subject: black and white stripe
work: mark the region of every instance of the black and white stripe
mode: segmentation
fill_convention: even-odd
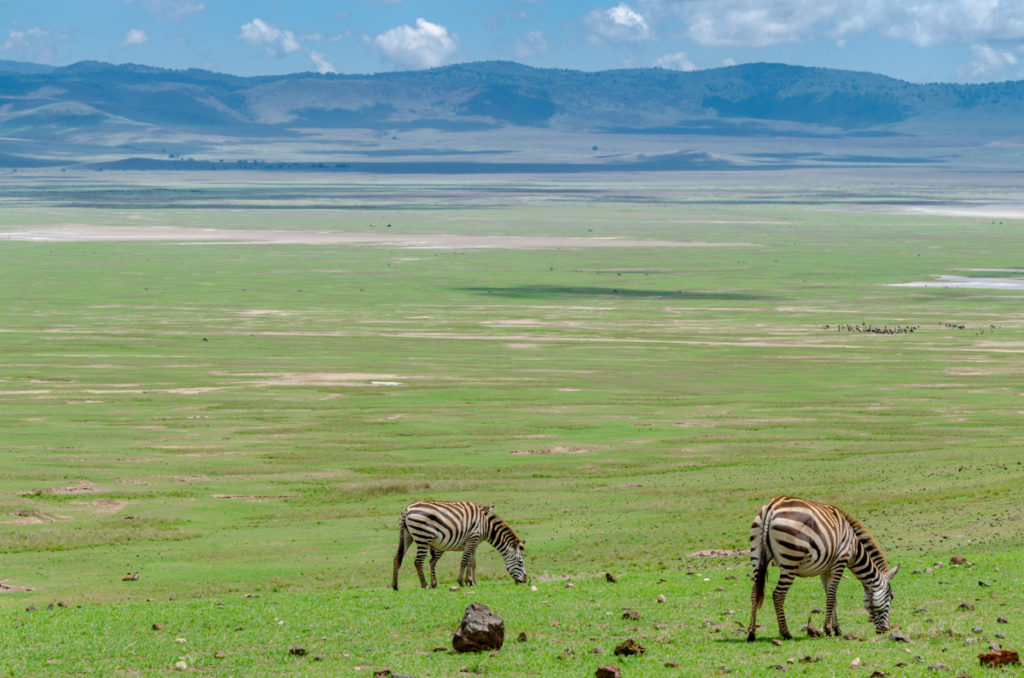
[[[890,569],[881,548],[860,522],[837,507],[780,495],[764,505],[752,524],[750,536],[751,559],[754,572],[751,621],[748,630],[748,641],[755,640],[756,614],[763,601],[767,566],[773,562],[780,567],[779,581],[772,595],[780,633],[785,638],[790,639],[783,608],[786,595],[795,577],[820,576],[826,593],[825,634],[840,635],[836,611],[836,590],[844,571],[848,566],[864,587],[864,603],[878,634],[888,630],[890,609],[893,596],[890,580],[898,573],[899,566]]]
[[[527,582],[523,554],[524,544],[506,522],[494,513],[493,507],[487,506],[482,507],[472,502],[442,502],[418,501],[406,507],[400,518],[400,539],[394,562],[392,588],[398,590],[398,572],[407,548],[415,541],[417,552],[414,562],[422,587],[426,588],[427,584],[423,571],[423,564],[430,553],[431,588],[437,588],[436,565],[444,551],[463,551],[458,580],[459,585],[475,586],[476,549],[481,540],[491,543],[503,556],[506,569],[517,583]]]

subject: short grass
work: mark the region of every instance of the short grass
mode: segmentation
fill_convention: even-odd
[[[294,185],[190,184],[162,193],[150,177],[21,179],[1,191],[0,234],[68,223],[362,231],[391,223],[393,233],[476,233],[633,238],[728,244],[722,247],[419,250],[397,246],[0,241],[0,402],[5,420],[0,473],[0,581],[33,590],[0,595],[0,669],[10,674],[171,673],[177,660],[204,674],[371,673],[385,666],[409,675],[590,675],[600,663],[618,663],[628,675],[706,675],[725,668],[741,675],[949,675],[978,670],[976,655],[992,642],[1020,648],[1022,401],[1024,322],[1020,292],[885,286],[978,269],[1019,270],[1020,221],[887,214],[850,208],[971,196],[985,181],[928,174],[892,186],[883,176],[686,176],[639,181],[436,181]],[[783,492],[840,504],[867,523],[900,571],[893,618],[909,645],[874,636],[852,577],[841,586],[840,619],[857,640],[800,639],[777,648],[771,609],[761,610],[761,642],[743,643],[750,596],[747,558],[691,555],[703,549],[741,549],[760,503]],[[489,546],[480,551],[480,587],[453,592],[457,555],[440,561],[440,590],[421,591],[408,561],[397,593],[388,588],[401,508],[421,497],[492,502],[527,541],[528,569],[538,590],[512,584]],[[495,657],[444,652],[465,605],[483,601],[506,619],[508,643]],[[801,580],[788,599],[790,624],[797,629],[824,603],[819,582]],[[612,657],[613,646],[631,636],[649,648],[642,658]],[[972,566],[949,566],[953,554],[966,556]],[[622,620],[623,608],[638,610],[639,621]],[[867,326],[915,331],[873,334]]]

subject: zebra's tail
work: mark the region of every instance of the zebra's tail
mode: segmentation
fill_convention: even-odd
[[[398,572],[402,564],[407,546],[412,540],[411,536],[406,525],[406,513],[404,510],[400,518],[400,527],[398,548],[393,563],[393,571],[392,588],[398,591]]]
[[[751,550],[754,569],[754,576],[753,601],[756,610],[763,605],[767,568],[772,559],[768,552],[769,548],[767,538],[767,516],[759,516],[761,524],[759,525],[755,522],[754,528],[758,528],[755,534],[752,528]]]

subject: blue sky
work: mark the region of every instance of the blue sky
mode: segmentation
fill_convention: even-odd
[[[594,70],[656,66],[686,70],[760,61],[872,71],[915,82],[980,82],[1024,79],[1024,0],[631,0],[625,3],[590,0],[357,0],[326,2],[318,0],[0,0],[0,59],[63,65],[82,60],[137,63],[170,68],[201,68],[242,75],[277,74],[304,71],[364,73],[425,68],[468,61],[511,60],[532,66]]]

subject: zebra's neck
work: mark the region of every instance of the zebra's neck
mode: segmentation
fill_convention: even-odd
[[[890,570],[884,554],[877,543],[860,522],[847,515],[847,519],[856,537],[855,550],[849,567],[864,586],[875,583],[882,576]]]
[[[487,535],[487,541],[491,544],[504,555],[510,554],[518,542],[518,539],[511,527],[496,515],[490,519],[490,523]]]

